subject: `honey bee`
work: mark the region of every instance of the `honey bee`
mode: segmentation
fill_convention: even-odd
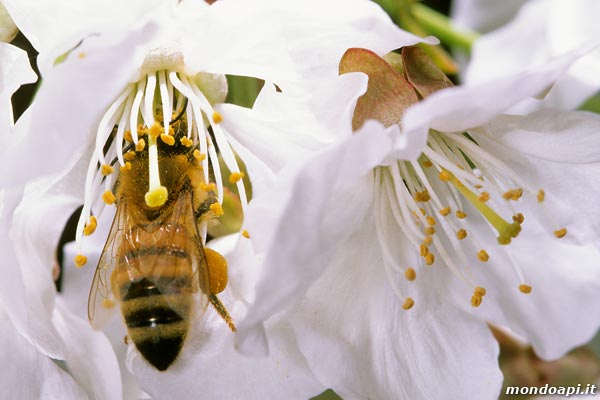
[[[149,156],[147,148],[137,153],[120,172],[115,185],[116,214],[94,276],[88,302],[88,315],[90,322],[95,329],[101,328],[118,304],[127,328],[127,337],[150,364],[160,371],[165,371],[178,357],[189,331],[192,318],[205,311],[209,302],[234,332],[235,327],[227,310],[216,295],[227,285],[227,268],[224,258],[217,252],[204,248],[199,223],[210,219],[210,206],[216,202],[214,193],[206,189],[203,173],[190,149],[177,141],[170,145],[160,142],[157,146],[160,159],[160,179],[168,191],[168,199],[159,207],[149,207],[144,200],[149,180]],[[185,121],[175,126],[175,140],[185,129]]]

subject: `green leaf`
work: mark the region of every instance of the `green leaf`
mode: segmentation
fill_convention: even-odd
[[[239,76],[227,76],[228,86],[228,91],[227,102],[241,106],[251,108],[253,105],[264,83],[263,81],[255,78]]]
[[[343,400],[342,398],[335,393],[332,389],[329,389],[319,395],[314,397],[308,400]]]

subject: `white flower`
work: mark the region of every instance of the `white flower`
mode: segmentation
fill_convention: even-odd
[[[315,155],[302,168],[279,179],[275,192],[291,190],[281,211],[273,216],[265,206],[271,203],[271,196],[255,197],[247,215],[247,226],[257,243],[264,243],[264,269],[256,288],[255,301],[238,330],[240,348],[251,353],[267,345],[261,322],[284,309],[305,358],[319,380],[345,398],[495,398],[503,380],[496,362],[498,348],[484,321],[505,325],[530,340],[540,357],[555,358],[592,337],[600,322],[598,250],[593,246],[565,242],[570,235],[597,238],[597,213],[592,205],[598,189],[589,184],[599,168],[597,131],[600,127],[600,117],[584,113],[542,112],[522,117],[499,115],[503,110],[547,88],[574,58],[572,54],[540,68],[478,86],[444,89],[408,109],[402,121],[402,133],[397,124],[387,129],[370,120],[356,134],[338,146]],[[274,230],[260,224],[266,217],[278,221]],[[563,234],[562,219],[569,221],[567,238],[556,239]]]
[[[503,9],[507,14],[516,13],[514,18],[495,30],[480,37],[473,46],[471,58],[463,77],[465,84],[480,84],[484,81],[513,74],[522,69],[539,65],[543,65],[556,56],[583,45],[597,42],[600,32],[595,17],[600,10],[598,2],[591,0],[579,0],[567,2],[556,0],[537,0],[525,2],[519,9],[521,1],[497,3],[498,8]],[[597,71],[600,66],[600,50],[595,50],[572,65],[567,74],[559,79],[541,104],[534,105],[568,110],[576,108],[600,89],[600,80]],[[458,1],[456,18],[463,24],[477,26],[484,18],[497,16],[499,11],[492,8],[484,1],[476,1],[475,8],[472,1]],[[474,15],[459,10],[472,10],[473,8],[487,11]]]

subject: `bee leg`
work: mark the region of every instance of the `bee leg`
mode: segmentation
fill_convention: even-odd
[[[228,325],[232,332],[236,332],[236,328],[232,319],[229,313],[223,304],[218,297],[214,294],[209,294],[209,300],[214,307],[217,312],[223,319]]]

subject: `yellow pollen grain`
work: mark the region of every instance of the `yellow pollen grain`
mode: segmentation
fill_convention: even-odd
[[[244,176],[244,173],[242,172],[234,172],[230,175],[229,180],[229,182],[232,183],[236,183],[241,180]]]
[[[529,285],[524,284],[520,284],[519,287],[520,292],[527,294],[531,293],[532,289],[533,288]]]
[[[514,215],[513,214],[512,220],[513,218],[513,221],[518,223],[521,224],[524,222],[524,215],[522,213],[518,213]]]
[[[460,210],[457,210],[455,214],[458,219],[463,219],[467,217],[467,214]]]
[[[210,208],[213,213],[217,216],[220,216],[224,214],[224,212],[221,205],[217,202],[211,204]]]
[[[487,202],[490,198],[490,194],[487,192],[482,192],[478,197],[479,201],[483,202]]]
[[[425,237],[422,244],[427,245],[431,244],[433,240],[432,236],[428,236],[430,235],[426,236]]]
[[[439,174],[439,175],[440,180],[447,182],[451,180],[453,176],[450,172],[444,169]]]
[[[433,217],[429,216],[426,219],[427,223],[431,226],[435,225],[436,224],[436,220]]]
[[[191,147],[193,145],[193,141],[188,138],[184,136],[182,138],[181,136],[180,142],[183,146],[187,147]]]
[[[126,130],[123,136],[125,140],[132,143],[133,141],[132,134],[130,130]]]
[[[435,258],[433,254],[431,253],[430,253],[425,256],[425,260],[426,264],[430,266],[431,264],[432,266],[435,261]]]
[[[424,232],[426,236],[427,235],[432,235],[436,233],[435,228],[434,228],[430,226],[430,227],[425,228]]]
[[[108,190],[102,194],[102,200],[108,205],[113,205],[116,200],[116,198],[112,191]]]
[[[132,170],[131,169],[132,167],[130,162],[126,162],[123,166],[120,166],[120,171],[121,173],[125,173]]]
[[[193,153],[194,158],[195,158],[199,161],[204,161],[202,160],[206,159],[206,154],[201,153],[197,148]]]
[[[447,216],[451,213],[451,209],[450,207],[446,207],[440,210],[439,209],[439,213],[443,216]]]
[[[420,255],[421,257],[425,257],[429,254],[429,250],[427,246],[428,245],[422,244],[420,246]]]
[[[561,238],[565,237],[567,233],[567,229],[565,228],[564,228],[554,231],[554,236],[557,238]]]
[[[545,191],[542,189],[541,188],[538,192],[537,197],[537,201],[539,202],[543,202],[545,199]]]
[[[172,146],[175,144],[175,140],[174,137],[164,133],[160,135],[161,140],[166,144],[170,146]]]
[[[474,295],[483,297],[484,296],[486,295],[486,289],[480,286],[476,286],[474,290]]]
[[[164,128],[157,122],[155,122],[149,129],[148,131],[149,135],[155,138],[164,133]]]
[[[87,262],[87,257],[81,254],[77,254],[74,259],[74,260],[76,267],[80,268],[84,266]]]
[[[481,305],[483,297],[475,294],[471,297],[471,305],[474,307],[478,307]]]
[[[434,165],[433,164],[431,161],[427,160],[426,160],[422,162],[422,165],[427,168],[428,168]]]
[[[84,228],[83,232],[85,236],[89,236],[94,233],[95,230],[97,226],[97,220],[95,216],[91,216],[90,219],[89,223],[86,223]]]
[[[411,297],[407,297],[404,302],[402,307],[403,307],[404,310],[408,310],[412,308],[414,305],[414,301]]]
[[[139,139],[135,146],[135,150],[136,152],[140,152],[144,150],[146,144],[144,139],[142,138],[140,139]]]
[[[103,164],[100,169],[101,174],[104,176],[106,176],[113,173],[114,172],[114,168],[111,166],[107,164]]]
[[[467,231],[464,229],[459,229],[456,233],[456,237],[460,240],[462,240],[466,238],[467,236]]]
[[[212,117],[214,123],[217,124],[221,123],[223,120],[223,118],[221,114],[216,111],[214,111]]]
[[[409,281],[414,281],[416,278],[416,272],[413,268],[409,268],[407,269],[406,269],[404,274],[406,279]]]
[[[489,259],[489,254],[483,249],[479,251],[477,255],[478,259],[482,262],[487,262]]]
[[[102,307],[109,309],[113,308],[116,304],[114,301],[105,298],[105,299],[102,300]]]
[[[248,239],[250,238],[250,235],[248,231],[247,230],[243,230],[242,232],[242,236]]]
[[[216,187],[215,183],[209,183],[207,184],[204,183],[200,184],[200,189],[206,192],[211,192],[216,193]]]
[[[515,189],[513,189],[509,190],[502,195],[503,198],[508,201],[509,200],[516,201],[520,199],[523,193],[523,189],[519,188]]]
[[[130,150],[131,151],[126,152],[123,156],[125,160],[130,161],[132,160],[136,157],[136,153],[134,151]]]

